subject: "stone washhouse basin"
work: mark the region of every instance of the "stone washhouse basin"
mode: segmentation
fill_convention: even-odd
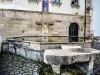
[[[59,65],[60,64],[67,65],[79,62],[85,62],[89,61],[93,59],[94,61],[96,54],[100,53],[100,51],[95,49],[89,48],[83,48],[80,46],[74,46],[62,45],[61,48],[63,49],[45,49],[44,54],[44,62],[48,64],[52,64]]]
[[[47,65],[48,64],[52,65],[53,71],[57,73],[60,73],[60,66],[63,65],[70,65],[76,63],[84,63],[84,62],[88,63],[88,68],[89,66],[88,70],[89,68],[89,73],[92,72],[95,58],[97,53],[98,55],[100,52],[100,51],[92,48],[82,48],[81,46],[77,46],[73,45],[74,46],[70,45],[72,46],[68,45],[62,45],[61,48],[63,49],[45,49],[44,54],[44,61]]]

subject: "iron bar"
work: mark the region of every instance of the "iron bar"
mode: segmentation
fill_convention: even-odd
[[[85,40],[86,34],[86,0],[85,1],[85,11],[84,22],[84,43],[86,39]]]

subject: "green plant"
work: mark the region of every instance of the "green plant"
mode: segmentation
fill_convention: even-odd
[[[51,65],[48,65],[42,62],[40,62],[41,66],[39,70],[39,75],[55,75],[52,69]]]
[[[84,19],[84,16],[80,16],[80,19]]]
[[[42,39],[37,39],[36,42],[42,42]]]
[[[93,39],[94,40],[98,40],[95,36]]]
[[[48,42],[53,42],[57,39],[50,37],[49,37],[48,40]]]

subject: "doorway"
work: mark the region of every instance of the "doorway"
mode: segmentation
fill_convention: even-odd
[[[71,23],[69,27],[69,42],[78,42],[78,29],[79,27],[77,23]]]

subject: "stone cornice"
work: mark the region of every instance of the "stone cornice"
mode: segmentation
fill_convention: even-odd
[[[25,12],[34,13],[45,14],[44,12],[38,11],[25,10],[12,9],[0,9],[0,10],[5,11],[12,11]],[[50,14],[62,15],[75,16],[85,16],[83,15],[78,15],[72,14],[60,13],[48,12],[45,13],[49,15]],[[87,17],[92,17],[89,15],[87,15]]]

